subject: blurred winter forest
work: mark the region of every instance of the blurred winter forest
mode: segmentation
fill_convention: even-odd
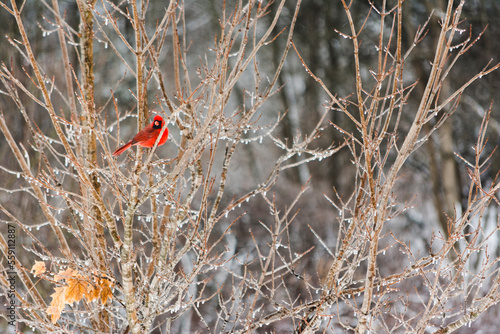
[[[1,0],[0,5],[0,244],[2,263],[0,332],[7,333],[151,333],[497,333],[500,314],[500,228],[499,213],[500,129],[499,91],[500,3],[496,0],[431,1],[427,0],[283,0],[267,1],[245,0]],[[168,120],[169,140],[164,146],[148,149],[135,146],[116,158],[111,153],[151,121],[156,113]],[[12,299],[16,303],[14,327],[6,309]],[[8,280],[15,271],[15,285]]]

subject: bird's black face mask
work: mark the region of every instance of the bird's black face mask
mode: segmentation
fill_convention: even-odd
[[[161,129],[162,127],[162,121],[156,120],[153,123],[153,128],[156,129]]]

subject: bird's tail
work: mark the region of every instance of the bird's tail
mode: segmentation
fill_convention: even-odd
[[[113,154],[113,156],[118,156],[124,152],[126,150],[132,146],[132,144],[133,143],[129,142],[128,143],[122,146],[116,150]]]

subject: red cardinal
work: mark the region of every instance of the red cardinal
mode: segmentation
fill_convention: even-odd
[[[145,147],[153,147],[157,139],[161,132],[162,127],[164,122],[162,117],[157,114],[154,118],[153,122],[140,131],[134,136],[132,140],[127,143],[116,150],[113,154],[113,156],[117,156],[121,154],[133,145],[139,145]],[[158,146],[163,145],[167,141],[168,135],[168,127],[164,131],[162,136],[158,143]]]

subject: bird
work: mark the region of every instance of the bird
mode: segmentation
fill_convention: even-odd
[[[156,114],[152,123],[148,125],[136,134],[130,141],[113,152],[113,156],[118,156],[133,145],[139,145],[145,147],[153,147],[157,139],[161,132],[164,121],[162,117]],[[165,129],[159,141],[157,146],[161,146],[167,141],[168,137],[168,128]]]

